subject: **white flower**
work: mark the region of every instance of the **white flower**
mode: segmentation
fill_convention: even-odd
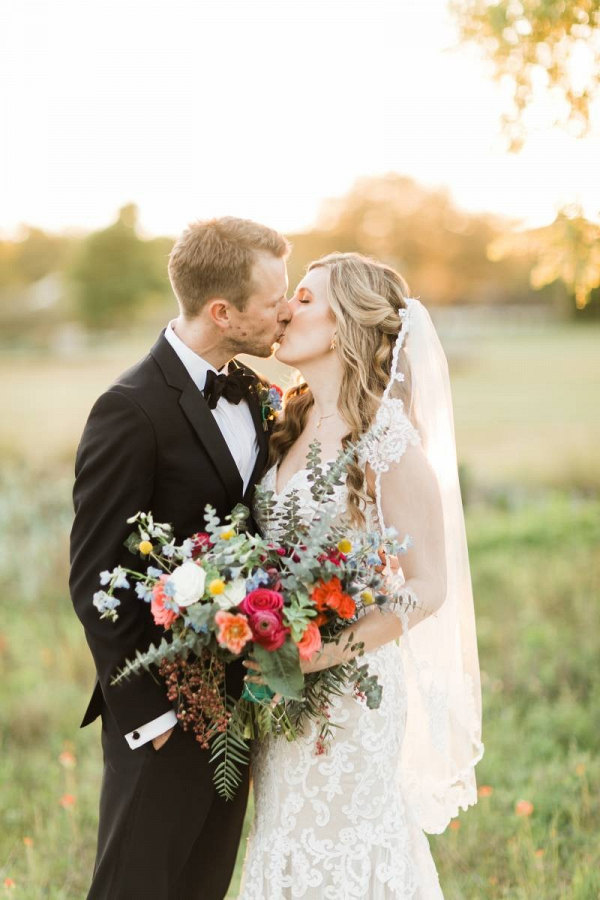
[[[230,609],[239,605],[247,594],[245,578],[238,578],[233,581],[225,585],[225,589],[223,593],[214,597],[214,601],[221,609],[226,610]]]
[[[173,571],[169,578],[169,582],[172,586],[174,590],[173,598],[179,607],[186,607],[198,601],[202,596],[204,592],[206,573],[204,569],[193,561],[187,561]]]

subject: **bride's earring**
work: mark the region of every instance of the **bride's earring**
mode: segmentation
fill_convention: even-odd
[[[330,346],[330,351],[334,351],[335,350],[337,345],[336,340],[336,333],[334,333]]]

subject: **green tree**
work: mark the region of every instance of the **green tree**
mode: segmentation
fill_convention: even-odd
[[[600,0],[483,0],[450,0],[450,9],[458,25],[460,41],[475,44],[492,64],[495,78],[499,81],[508,81],[512,88],[513,107],[503,116],[503,129],[512,150],[520,149],[525,139],[524,114],[539,96],[550,94],[554,98],[559,122],[569,127],[570,131],[580,136],[588,133],[590,121],[590,104],[600,93]]]
[[[585,219],[579,206],[573,205],[562,209],[553,223],[549,226],[522,233],[507,234],[497,239],[490,245],[489,252],[491,258],[497,260],[512,256],[534,256],[536,261],[531,270],[530,279],[533,289],[539,289],[558,280],[562,281],[575,301],[577,310],[588,306],[594,289],[600,287],[600,226]]]
[[[82,320],[89,327],[98,329],[112,327],[128,322],[135,311],[141,308],[151,294],[167,294],[169,287],[166,266],[166,260],[163,256],[163,242],[142,240],[137,233],[137,207],[132,203],[120,209],[116,222],[108,228],[91,234],[83,240],[70,274],[76,286],[76,298]]]

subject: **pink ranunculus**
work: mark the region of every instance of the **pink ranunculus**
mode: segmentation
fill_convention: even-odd
[[[165,582],[169,580],[169,575],[163,574],[154,586],[152,591],[151,610],[154,620],[157,625],[162,625],[166,631],[170,629],[172,624],[177,618],[179,613],[165,607],[165,600],[169,599],[163,590]]]
[[[215,621],[219,628],[219,632],[217,636],[218,643],[226,648],[236,655],[240,653],[247,642],[253,638],[253,634],[249,625],[248,620],[244,615],[235,614],[222,610],[215,615]]]
[[[310,660],[316,651],[320,649],[322,645],[321,635],[318,627],[314,622],[310,622],[304,634],[298,644],[299,656],[301,660]]]
[[[253,635],[254,641],[269,651],[273,651],[279,649],[283,644],[289,631],[283,624],[282,618],[279,611],[267,609],[260,609],[254,614],[250,616],[249,620]]]
[[[248,616],[252,616],[259,611],[264,610],[274,611],[279,610],[283,607],[283,598],[280,592],[264,588],[257,588],[246,595],[240,604],[239,609]]]

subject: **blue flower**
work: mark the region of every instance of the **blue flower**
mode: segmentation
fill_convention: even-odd
[[[104,571],[100,573],[100,582],[102,586],[106,585],[110,582],[112,575],[112,573],[107,570],[104,570]]]
[[[246,591],[249,592],[255,590],[260,587],[260,586],[269,582],[270,578],[267,572],[259,568],[255,573],[246,580]]]
[[[148,566],[147,571],[147,575],[151,577],[158,578],[162,576],[163,572],[161,569],[152,566]]]
[[[114,568],[112,575],[113,584],[113,588],[129,588],[130,586],[129,582],[126,576],[125,570],[121,566]]]
[[[181,556],[186,559],[191,557],[194,546],[194,542],[189,538],[182,543],[179,549]]]
[[[151,602],[152,596],[152,592],[146,585],[139,581],[135,586],[135,590],[138,597],[140,599],[147,603]]]
[[[175,595],[175,587],[169,579],[163,584],[163,594],[172,599]]]
[[[93,596],[93,605],[102,613],[108,610],[113,610],[120,605],[120,600],[108,594],[104,591],[98,591]]]
[[[280,394],[277,389],[273,387],[269,389],[268,398],[269,403],[275,411],[280,411],[282,408],[282,402]]]
[[[169,558],[173,556],[175,552],[175,543],[174,539],[168,543],[163,545],[161,552],[163,556]]]

